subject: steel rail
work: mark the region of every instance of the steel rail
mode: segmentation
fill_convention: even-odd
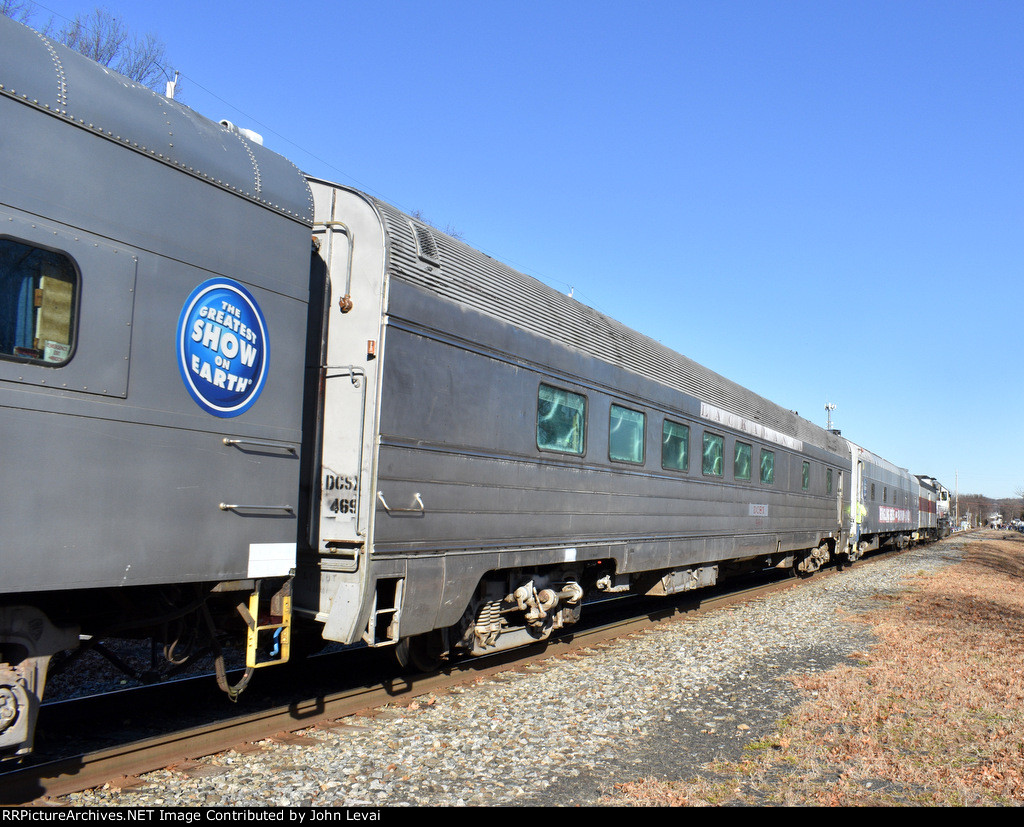
[[[650,629],[659,624],[720,609],[774,592],[820,581],[839,572],[830,569],[818,572],[814,578],[778,580],[707,597],[690,594],[690,603],[677,599],[667,606],[663,597],[645,614],[608,621],[543,642],[458,663],[436,673],[397,678],[381,684],[352,688],[157,736],[81,755],[28,766],[0,774],[0,804],[37,803],[200,758],[278,736],[279,740],[296,731],[318,726],[338,729],[341,719],[371,714],[388,704],[408,702],[418,696],[441,691],[499,672],[515,671]]]

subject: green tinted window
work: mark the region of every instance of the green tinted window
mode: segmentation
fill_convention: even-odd
[[[0,239],[0,355],[30,360],[52,365],[65,364],[71,356],[77,285],[76,269],[65,255],[19,243],[9,239]]]
[[[723,476],[724,437],[713,434],[705,433],[703,437],[703,450],[702,469],[704,475],[715,476]]]
[[[617,405],[612,405],[610,410],[609,429],[609,457],[613,460],[640,464],[644,462],[644,447],[645,417],[643,413],[624,408]]]
[[[665,420],[663,426],[662,457],[662,467],[669,470],[688,471],[689,435],[689,426]]]
[[[808,490],[810,481],[810,464],[806,461],[802,463],[802,471],[801,484],[802,490]]]
[[[735,446],[734,461],[734,478],[737,480],[751,480],[752,453],[752,446],[748,444],[740,442],[736,442]]]
[[[775,458],[774,451],[762,450],[760,464],[760,478],[762,484],[774,484],[774,474]]]
[[[831,495],[833,486],[833,471],[830,467],[826,471],[826,493]]]
[[[567,391],[541,385],[538,396],[537,431],[537,444],[540,449],[582,455],[585,444],[586,400],[584,396]]]

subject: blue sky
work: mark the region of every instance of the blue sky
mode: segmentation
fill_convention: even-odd
[[[461,233],[464,240],[823,426],[826,401],[836,404],[832,424],[854,441],[915,473],[934,474],[952,489],[1006,498],[1024,487],[1024,457],[1019,280],[1024,264],[1024,8],[1019,0],[806,2],[802,0],[634,2],[499,0],[262,2],[110,2],[103,4],[135,30],[159,35],[183,79],[180,99],[211,119],[225,118],[263,133],[266,143],[312,174],[357,187]],[[69,17],[93,4],[45,0],[34,19]]]

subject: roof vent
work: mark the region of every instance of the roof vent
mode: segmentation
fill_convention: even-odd
[[[263,146],[263,136],[251,130],[239,127],[227,120],[221,120],[220,125],[224,127],[229,131],[246,139],[258,145]]]
[[[438,254],[438,250],[431,230],[426,226],[417,224],[413,224],[413,229],[415,234],[419,258],[435,266],[439,266],[440,262]]]

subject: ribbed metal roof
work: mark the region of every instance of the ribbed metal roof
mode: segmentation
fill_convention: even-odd
[[[312,199],[304,178],[293,164],[254,141],[202,117],[189,108],[148,89],[9,18],[0,15],[0,93],[206,181],[306,223],[312,223]]]
[[[389,243],[389,276],[429,290],[441,296],[626,369],[786,435],[837,453],[847,453],[846,441],[678,353],[533,278],[511,268],[449,236],[425,225],[387,204],[371,197],[385,222]],[[416,236],[426,228],[433,238],[432,266],[423,260]]]

